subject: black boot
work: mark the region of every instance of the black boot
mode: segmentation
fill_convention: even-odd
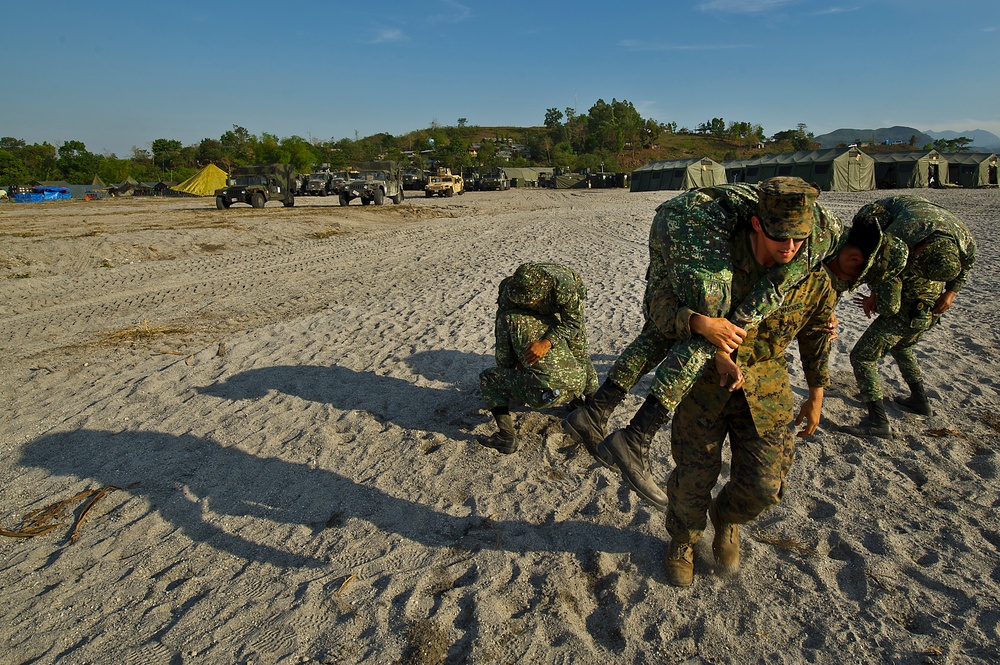
[[[614,468],[614,460],[607,454],[602,456],[598,450],[599,443],[604,439],[608,418],[614,410],[624,399],[628,392],[609,380],[605,381],[593,395],[588,397],[585,405],[575,410],[562,421],[563,431],[575,441],[584,445],[591,455],[607,468]]]
[[[625,481],[641,498],[651,504],[659,511],[665,511],[667,504],[667,496],[653,480],[649,458],[649,448],[656,434],[669,418],[670,413],[654,396],[650,395],[626,428],[614,432],[603,441],[601,447],[611,454],[622,473]]]
[[[881,438],[889,438],[891,434],[891,430],[883,401],[881,400],[866,402],[869,412],[868,417],[860,422],[857,426],[842,426],[839,431],[855,436],[862,437],[873,436]]]
[[[926,395],[923,384],[918,382],[913,384],[908,384],[911,392],[910,397],[895,397],[895,402],[907,409],[916,413],[927,416],[934,415]]]
[[[481,436],[476,439],[482,445],[496,450],[503,454],[510,454],[516,452],[519,446],[508,407],[498,407],[491,410],[497,424],[498,432],[488,437]]]

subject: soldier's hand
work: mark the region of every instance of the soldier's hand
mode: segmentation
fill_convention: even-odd
[[[955,291],[946,290],[938,297],[931,311],[935,314],[940,314],[946,312],[951,306],[956,295]]]
[[[867,318],[870,318],[875,311],[875,298],[874,294],[870,294],[866,295],[858,295],[854,297],[853,302],[863,310]]]
[[[717,371],[720,377],[720,386],[724,387],[728,385],[730,392],[736,391],[742,387],[745,379],[737,364],[733,361],[729,355],[718,351],[715,356],[715,363]]]
[[[821,328],[821,331],[829,335],[831,340],[838,338],[837,328],[839,324],[839,320],[834,312],[832,314],[827,324]]]
[[[747,331],[724,318],[709,317],[699,314],[694,314],[689,321],[692,332],[701,335],[718,348],[728,354],[738,348],[747,335]]]
[[[552,347],[552,342],[547,339],[541,339],[533,342],[529,345],[524,354],[524,363],[528,365],[532,365],[545,356]]]
[[[821,420],[822,406],[822,399],[817,400],[809,398],[803,404],[794,422],[794,426],[798,426],[805,420],[804,428],[797,433],[797,437],[808,437],[815,433]]]

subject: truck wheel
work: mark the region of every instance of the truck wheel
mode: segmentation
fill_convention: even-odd
[[[454,196],[454,189],[452,188],[448,188],[450,189],[446,190],[446,194],[445,195],[450,198]]]
[[[364,207],[365,206],[369,205],[371,201],[368,199],[364,197],[361,198],[361,203]]]
[[[426,192],[425,190],[425,197],[430,198],[434,195],[433,194],[431,191],[427,190]]]
[[[230,207],[231,203],[226,200],[223,196],[216,196],[216,205],[218,209],[227,209]]]
[[[375,189],[373,196],[373,200],[375,205],[380,206],[384,204],[384,192],[380,189]]]
[[[404,193],[401,188],[396,195],[392,197],[392,201],[394,205],[399,204],[404,200]]]
[[[294,195],[289,192],[286,197],[283,203],[285,207],[293,207],[295,203]]]
[[[349,200],[345,194],[340,192],[339,197],[339,202],[340,206],[345,206],[349,205]]]
[[[266,202],[263,194],[259,192],[255,192],[252,196],[251,201],[251,206],[254,208],[264,208]]]

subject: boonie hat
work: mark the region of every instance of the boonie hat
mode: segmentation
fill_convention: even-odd
[[[857,283],[863,282],[873,286],[877,284],[892,279],[901,273],[906,266],[910,251],[904,241],[890,234],[885,233],[879,246],[869,259],[866,268],[858,278]]]
[[[759,186],[760,192],[757,208],[757,215],[767,236],[772,238],[801,240],[810,237],[814,221],[814,205],[820,193],[818,188],[797,177],[779,176],[762,181]]]

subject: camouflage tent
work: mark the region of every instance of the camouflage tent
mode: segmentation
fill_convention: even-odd
[[[652,162],[632,171],[630,191],[684,190],[727,183],[727,173],[723,165],[709,158],[705,157],[679,160]]]
[[[856,148],[836,148],[824,150],[791,152],[765,156],[755,159],[746,161],[738,172],[740,182],[758,183],[765,179],[777,176],[794,176],[815,184],[823,190],[830,191],[866,191],[875,189],[875,162],[871,157]]]
[[[170,188],[172,191],[198,196],[214,196],[215,190],[227,186],[227,173],[210,162],[197,173],[186,180]]]
[[[937,150],[928,151],[912,151],[877,153],[870,154],[875,162],[876,187],[880,189],[903,188],[923,188],[940,186],[948,182],[948,163]]]
[[[948,182],[962,187],[980,187],[997,186],[998,182],[997,175],[998,158],[996,154],[990,153],[949,153],[942,156],[947,159],[948,169]]]

